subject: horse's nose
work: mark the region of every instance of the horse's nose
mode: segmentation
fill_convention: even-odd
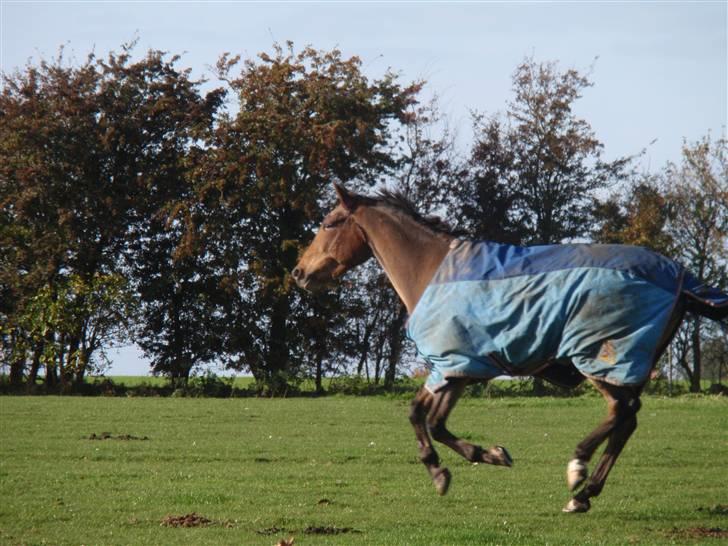
[[[302,288],[305,283],[305,279],[306,275],[301,267],[295,267],[291,273],[291,275],[298,286]]]

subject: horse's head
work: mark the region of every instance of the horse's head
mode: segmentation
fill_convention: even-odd
[[[372,254],[364,232],[354,219],[354,213],[359,206],[364,204],[365,198],[351,193],[338,184],[334,184],[339,201],[338,205],[325,217],[318,232],[292,272],[292,276],[300,287],[309,290],[320,288],[370,258]]]

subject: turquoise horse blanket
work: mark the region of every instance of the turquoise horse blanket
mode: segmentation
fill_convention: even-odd
[[[531,375],[555,359],[569,359],[583,375],[620,385],[640,385],[646,381],[657,358],[658,347],[683,291],[699,288],[697,281],[676,262],[643,248],[633,246],[576,244],[522,247],[486,242],[473,242],[456,240],[407,321],[407,334],[431,368],[426,387],[434,393],[452,377],[488,379],[501,375]]]

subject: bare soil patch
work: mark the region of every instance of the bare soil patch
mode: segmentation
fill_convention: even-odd
[[[280,533],[285,532],[285,529],[279,528],[278,528],[274,526],[273,527],[255,530],[257,534],[266,536],[273,535]]]
[[[700,507],[696,510],[703,512],[706,512],[712,515],[719,515],[728,516],[728,505],[722,504],[715,504],[715,505],[704,507]]]
[[[93,433],[86,439],[93,440],[106,440],[111,439],[128,441],[133,440],[147,441],[150,438],[146,436],[140,437],[128,434],[124,434],[114,435],[108,432],[103,432],[99,434]]]
[[[305,534],[322,535],[335,535],[349,533],[358,533],[362,532],[353,528],[347,527],[325,526],[308,526],[304,531]]]
[[[728,538],[728,529],[726,529],[715,527],[692,527],[690,528],[685,528],[681,529],[677,528],[673,528],[668,534],[671,538],[684,539],[722,538]]]
[[[213,521],[194,512],[189,514],[179,516],[167,515],[162,519],[161,526],[172,527],[183,527],[187,528],[194,527],[204,527],[213,524]]]

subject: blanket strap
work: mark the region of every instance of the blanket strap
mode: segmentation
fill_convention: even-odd
[[[538,373],[553,363],[554,359],[552,358],[547,359],[544,363],[527,369],[518,369],[513,367],[509,364],[496,353],[493,352],[486,355],[496,367],[503,371],[505,375],[514,376],[532,376]]]

